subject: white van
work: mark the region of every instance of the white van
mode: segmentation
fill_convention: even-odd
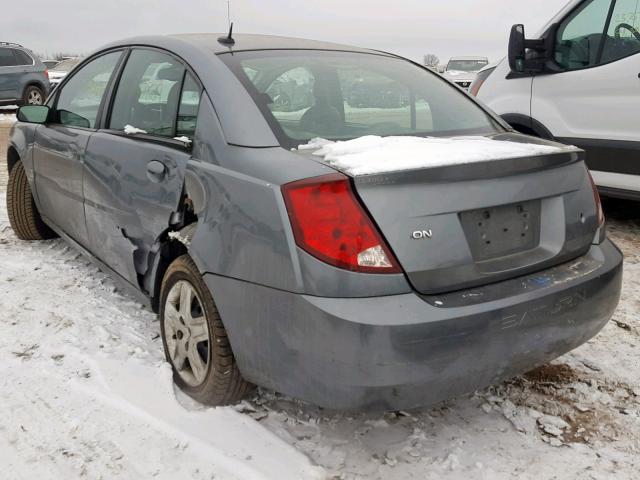
[[[640,0],[573,0],[545,26],[535,40],[525,40],[523,25],[515,25],[511,33],[508,58],[496,66],[488,67],[480,72],[470,91],[500,115],[517,130],[581,147],[587,151],[587,161],[602,192],[611,196],[640,199]]]

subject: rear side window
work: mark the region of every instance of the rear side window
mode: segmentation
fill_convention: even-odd
[[[0,67],[15,66],[16,64],[16,60],[14,55],[12,49],[6,48],[0,48]]]
[[[28,54],[21,50],[15,50],[14,48],[14,54],[16,58],[16,64],[22,66],[28,66],[33,65],[34,61],[33,60]]]
[[[121,52],[112,52],[99,57],[82,66],[62,87],[58,95],[55,114],[58,123],[70,126],[88,128],[95,128],[98,112],[109,81],[121,56]]]
[[[181,94],[178,115],[176,131],[175,136],[180,137],[185,136],[192,140],[195,134],[196,124],[201,97],[201,91],[199,85],[191,74],[187,72]]]
[[[186,69],[176,58],[158,51],[138,49],[132,52],[123,71],[116,94],[109,127],[115,130],[124,130],[127,125],[143,130],[148,134],[171,138],[176,136],[178,112],[179,108],[183,117],[179,128],[191,131],[190,122],[195,130],[195,121],[194,117],[197,113],[200,92],[195,93],[193,86],[189,86],[189,92],[182,92],[182,87],[185,80]]]
[[[481,108],[460,91],[431,72],[403,60],[383,55],[330,51],[275,51],[239,52],[232,55],[225,54],[220,57],[236,75],[252,97],[283,146],[291,148],[318,137],[334,140],[346,140],[368,135],[403,135],[430,136],[490,134],[502,131],[495,121]]]

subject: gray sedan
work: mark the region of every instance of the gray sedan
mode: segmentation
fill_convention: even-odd
[[[87,58],[64,79],[44,106],[22,106],[9,143],[8,209],[12,227],[20,239],[39,240],[61,236],[91,258],[158,313],[165,352],[178,386],[200,402],[217,405],[238,401],[256,384],[331,408],[400,409],[430,404],[506,379],[554,359],[590,339],[607,323],[616,307],[621,289],[622,256],[606,235],[601,205],[585,165],[583,151],[519,134],[461,90],[421,66],[391,54],[328,43],[264,36],[181,35],[135,38],[110,44]]]

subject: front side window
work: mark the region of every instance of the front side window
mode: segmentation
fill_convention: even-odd
[[[637,0],[616,0],[605,40],[601,62],[608,63],[640,52],[640,2]]]
[[[106,89],[121,55],[121,51],[104,54],[81,67],[62,87],[58,95],[55,112],[55,116],[57,123],[69,126],[88,128],[95,128],[99,110]]]
[[[181,99],[182,87],[186,71],[184,66],[175,58],[167,54],[152,50],[139,49],[132,52],[123,71],[115,97],[109,128],[116,130],[124,130],[127,125],[140,129],[149,134],[165,137],[176,137],[176,124],[179,106],[183,103]],[[193,96],[184,100],[186,110],[189,102],[196,102]]]
[[[403,60],[382,55],[327,51],[291,51],[238,52],[233,55],[224,54],[220,56],[248,90],[284,147],[295,147],[316,137],[338,140],[345,140],[367,135],[405,135],[430,136],[488,134],[502,131],[495,121],[481,108],[460,91],[434,74]]]
[[[592,67],[599,64],[600,47],[603,40],[612,0],[589,0],[563,21],[558,30],[555,53],[555,61],[566,70],[574,70]]]
[[[0,67],[15,66],[16,64],[16,60],[14,55],[12,49],[6,48],[0,48]]]

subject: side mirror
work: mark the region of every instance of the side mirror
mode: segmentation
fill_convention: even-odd
[[[21,122],[31,123],[38,124],[45,124],[49,118],[50,108],[44,105],[27,105],[20,108],[17,113],[17,120]]]
[[[529,40],[525,39],[525,29],[523,24],[517,24],[512,27],[510,35],[508,51],[508,59],[510,68],[513,74],[520,75],[530,75],[540,73],[546,70],[546,66],[552,55],[555,24],[550,29],[544,38]]]
[[[525,69],[525,36],[524,25],[518,24],[512,27],[509,40],[508,53],[509,65],[513,73],[524,73]]]

